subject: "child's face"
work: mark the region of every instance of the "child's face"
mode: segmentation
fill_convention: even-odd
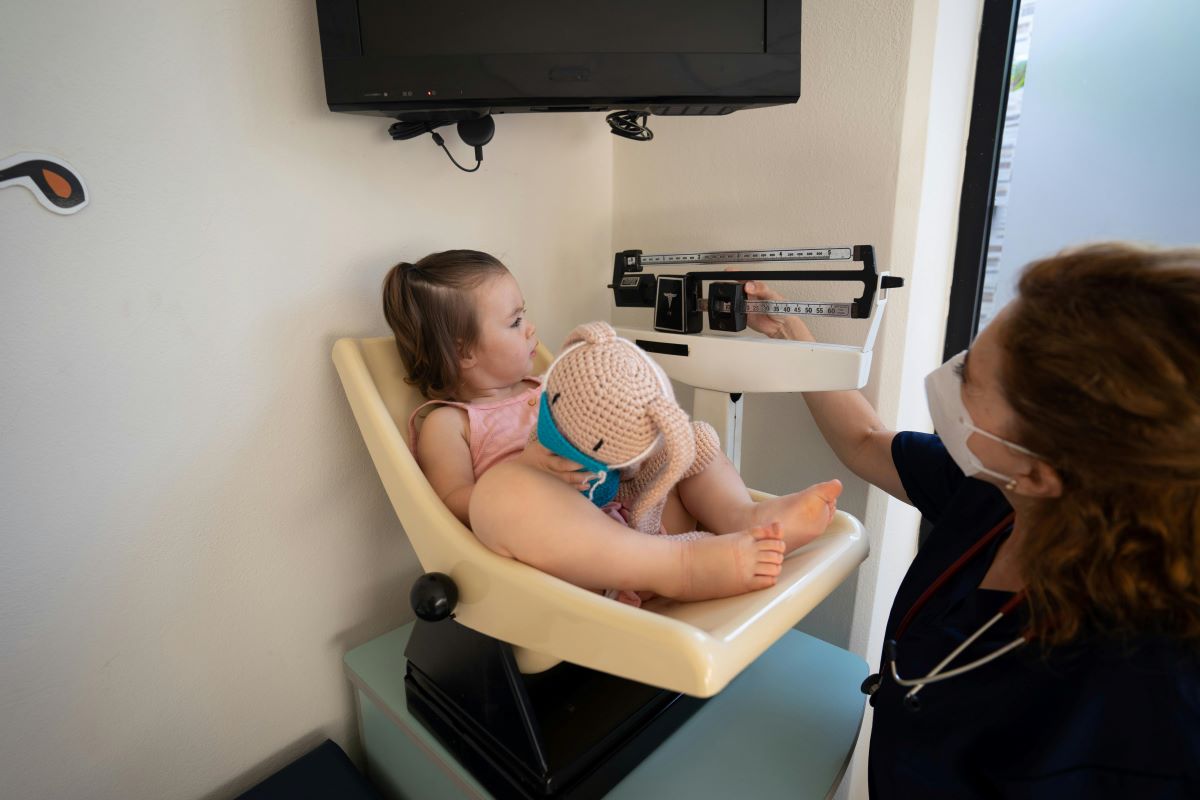
[[[479,337],[471,353],[467,354],[463,364],[463,379],[469,388],[479,390],[502,388],[513,385],[532,372],[535,349],[538,343],[535,327],[527,317],[524,298],[514,277],[507,272],[490,278],[474,290],[475,306],[479,328]]]

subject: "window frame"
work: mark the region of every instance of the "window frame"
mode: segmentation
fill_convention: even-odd
[[[969,128],[960,198],[956,244],[943,353],[943,361],[967,348],[978,330],[984,279],[1012,64],[1021,0],[984,0],[981,22]]]

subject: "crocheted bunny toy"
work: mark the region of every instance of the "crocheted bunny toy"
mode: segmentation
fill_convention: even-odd
[[[630,525],[647,533],[658,533],[662,510],[670,490],[680,479],[703,469],[720,447],[714,429],[705,423],[692,424],[675,400],[671,384],[662,369],[636,344],[618,337],[614,329],[604,321],[580,325],[569,336],[546,374],[536,434],[542,445],[600,475],[584,492],[599,507],[618,497],[630,508]]]

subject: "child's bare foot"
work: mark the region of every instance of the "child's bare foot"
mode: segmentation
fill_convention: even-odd
[[[775,521],[781,523],[787,553],[803,545],[825,532],[836,511],[836,502],[842,491],[842,483],[834,479],[816,484],[802,491],[766,500],[755,505],[752,523],[760,525]]]
[[[773,523],[746,531],[717,536],[709,536],[698,540],[681,542],[684,580],[679,590],[668,595],[679,600],[699,600],[725,597],[774,586],[780,573],[785,547],[780,524]]]

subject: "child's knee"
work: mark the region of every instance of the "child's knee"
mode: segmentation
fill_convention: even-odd
[[[668,534],[675,534],[695,530],[698,524],[696,520],[685,507],[679,494],[678,484],[669,491],[662,515],[662,525]]]

